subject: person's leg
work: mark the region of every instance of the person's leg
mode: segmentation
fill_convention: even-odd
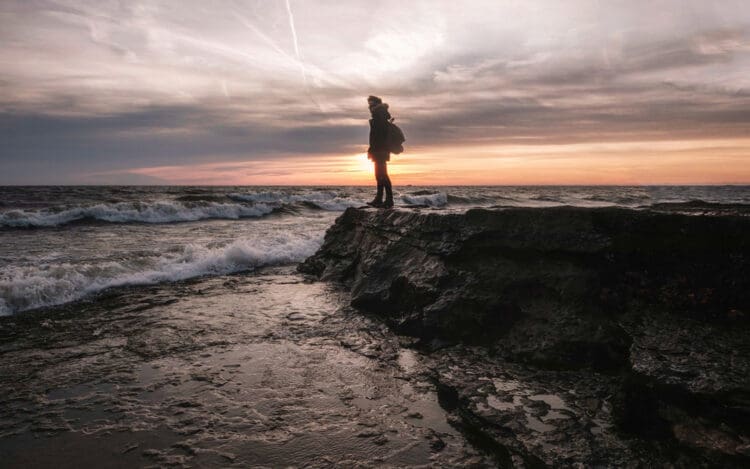
[[[382,182],[383,163],[376,160],[374,162],[375,176],[377,183],[377,191],[375,199],[368,204],[374,206],[378,206],[382,205],[383,201],[383,194],[384,186]]]
[[[386,199],[383,205],[387,208],[393,207],[394,203],[392,189],[392,185],[389,177],[387,171],[387,163],[383,161],[381,174],[382,180],[382,184],[385,190],[386,195]]]

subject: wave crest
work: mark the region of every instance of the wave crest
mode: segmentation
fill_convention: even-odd
[[[219,247],[211,247],[193,244],[184,245],[174,251],[155,258],[139,259],[127,261],[107,261],[99,263],[68,263],[10,266],[0,273],[0,316],[46,306],[63,304],[109,288],[136,285],[146,285],[181,280],[208,275],[221,275],[250,270],[263,266],[292,264],[300,261],[314,253],[322,243],[323,233],[307,234],[281,233],[272,237],[260,239],[241,239]]]
[[[11,227],[18,228],[58,226],[88,219],[117,223],[137,222],[142,223],[162,223],[196,221],[206,219],[234,219],[263,216],[271,212],[273,208],[261,203],[250,205],[234,203],[157,201],[155,202],[128,202],[108,203],[86,206],[78,206],[61,209],[23,210],[13,210],[0,213],[0,227]]]
[[[358,207],[364,205],[364,201],[346,197],[332,191],[321,191],[303,194],[298,194],[279,192],[237,193],[229,194],[229,198],[233,200],[273,205],[298,204],[311,208],[316,208],[328,211],[342,211],[350,207]]]
[[[417,195],[411,194],[400,195],[401,200],[405,203],[411,205],[415,205],[433,207],[445,207],[448,203],[448,197],[446,193],[434,193],[432,194]]]

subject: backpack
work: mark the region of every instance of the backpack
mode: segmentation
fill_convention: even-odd
[[[393,122],[394,119],[391,119],[388,123],[388,135],[387,141],[389,150],[391,153],[398,154],[402,153],[404,149],[403,144],[405,141],[405,137],[403,131],[395,124]]]

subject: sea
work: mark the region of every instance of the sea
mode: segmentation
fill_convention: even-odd
[[[347,207],[361,207],[373,197],[374,187],[264,187],[130,186],[32,187],[0,186],[0,315],[10,315],[77,301],[95,301],[97,294],[113,288],[143,286],[245,272],[271,266],[294,265],[314,253],[322,243],[326,230]],[[405,186],[396,188],[396,208],[441,212],[463,211],[474,208],[577,206],[582,207],[625,207],[635,209],[666,209],[697,215],[714,213],[746,215],[750,202],[750,186],[491,186],[427,187]]]

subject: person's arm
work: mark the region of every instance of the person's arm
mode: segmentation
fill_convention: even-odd
[[[367,150],[368,156],[372,153],[375,139],[373,119],[370,119],[369,124],[370,124],[369,141],[369,146]]]
[[[383,118],[374,118],[372,121],[370,136],[370,151],[382,151],[387,149],[388,122]]]

